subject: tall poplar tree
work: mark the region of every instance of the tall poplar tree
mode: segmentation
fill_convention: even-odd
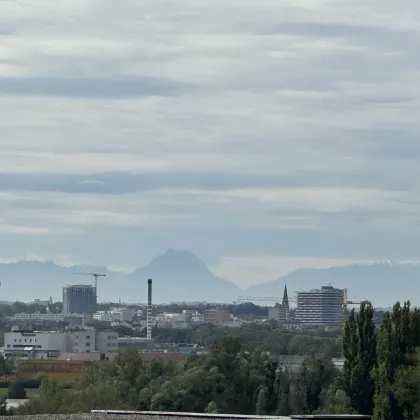
[[[408,419],[413,418],[413,413],[414,407],[413,400],[405,397],[400,397],[405,394],[400,388],[404,382],[400,379],[404,372],[411,372],[411,367],[418,363],[418,357],[416,357],[416,350],[420,345],[420,313],[418,309],[410,310],[410,302],[405,302],[403,306],[398,302],[394,306],[392,315],[386,314],[380,330],[378,345],[378,364],[374,374],[375,385],[375,405],[374,416],[375,420]],[[399,378],[398,382],[394,378]]]
[[[373,306],[370,302],[366,301],[361,304],[359,314],[355,313],[354,308],[350,313],[345,325],[343,340],[343,355],[345,359],[341,380],[341,389],[346,393],[350,411],[360,414],[370,415],[373,411],[374,384],[371,374],[377,360],[376,349],[376,328],[373,320],[374,312]]]

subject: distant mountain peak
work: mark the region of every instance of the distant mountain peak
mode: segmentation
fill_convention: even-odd
[[[154,265],[164,266],[167,268],[182,269],[182,267],[187,267],[190,269],[207,269],[205,263],[192,253],[188,251],[182,250],[168,249],[165,253],[155,258],[149,265]]]

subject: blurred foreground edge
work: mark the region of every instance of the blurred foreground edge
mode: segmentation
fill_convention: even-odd
[[[203,413],[175,412],[145,411],[130,411],[108,410],[92,410],[91,413],[94,414],[125,415],[135,415],[143,417],[149,416],[164,417],[200,418],[220,419],[275,419],[280,420],[297,419],[318,419],[316,420],[338,419],[343,420],[370,419],[373,417],[366,415],[333,414],[325,415],[303,415],[281,416],[250,415],[234,414]]]

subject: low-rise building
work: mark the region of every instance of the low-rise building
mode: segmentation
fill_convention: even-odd
[[[277,321],[277,322],[281,324],[285,324],[286,323],[287,315],[287,309],[284,305],[278,304],[277,303],[274,307],[270,307],[268,310],[268,319]]]
[[[15,322],[71,322],[76,320],[81,322],[84,318],[84,314],[67,314],[59,313],[61,314],[53,313],[43,313],[45,314],[37,313],[19,313],[7,318],[8,321]]]
[[[93,319],[103,322],[117,322],[115,321],[124,322],[131,322],[133,319],[133,311],[129,309],[123,308],[113,308],[109,311],[98,311],[93,314]]]
[[[209,309],[204,312],[204,322],[219,325],[224,325],[230,322],[231,320],[231,315],[227,309],[217,308],[211,308],[213,309]]]
[[[84,353],[97,352],[103,353],[118,352],[118,337],[116,333],[112,332],[100,332],[93,329],[68,332],[24,332],[18,331],[4,333],[4,344],[5,356],[15,357],[23,359],[56,359],[61,353],[68,352],[80,352]]]
[[[122,350],[129,348],[133,348],[139,350],[150,350],[154,348],[155,343],[153,339],[149,339],[141,337],[119,337],[118,340],[118,348]]]

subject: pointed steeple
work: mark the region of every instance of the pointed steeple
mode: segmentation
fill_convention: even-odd
[[[283,296],[282,305],[287,308],[287,311],[289,308],[289,301],[287,289],[287,285],[285,284],[284,292]]]

